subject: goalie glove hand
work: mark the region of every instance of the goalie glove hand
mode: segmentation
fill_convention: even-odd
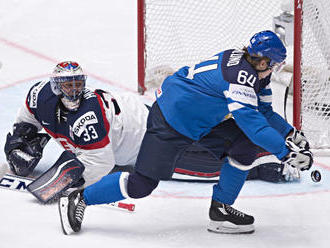
[[[36,134],[36,137],[29,141],[23,138],[16,135],[12,135],[8,132],[5,148],[6,157],[9,165],[13,173],[17,175],[23,176],[27,176],[32,173],[32,172],[40,160],[42,156],[43,149],[51,137],[47,134]]]
[[[286,142],[287,147],[290,151],[287,156],[285,156],[282,160],[284,166],[290,166],[297,169],[301,171],[310,169],[313,163],[313,157],[312,153],[308,150],[301,148],[294,143],[291,138],[287,138],[285,144]]]
[[[308,143],[307,139],[302,131],[298,130],[295,127],[292,132],[293,132],[292,134],[287,136],[286,139],[286,140],[291,139],[292,142],[299,147],[305,149],[305,150],[309,150],[310,148],[309,141]]]

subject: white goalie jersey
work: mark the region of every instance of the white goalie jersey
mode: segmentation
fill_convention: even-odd
[[[85,168],[83,175],[85,182],[85,186],[89,185],[97,181],[110,172],[115,166],[134,165],[146,128],[148,109],[140,100],[138,96],[127,93],[111,93],[100,90],[85,89],[82,102],[78,110],[73,112],[63,112],[59,106],[59,97],[55,95],[50,86],[49,82],[44,81],[36,84],[29,91],[25,105],[19,111],[15,122],[28,122],[38,127],[39,132],[42,128],[50,135],[65,149],[70,151],[75,154],[80,161],[84,164]]]

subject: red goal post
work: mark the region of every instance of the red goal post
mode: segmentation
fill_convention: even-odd
[[[312,147],[318,149],[330,149],[330,36],[330,14],[330,0],[282,0],[276,1],[256,0],[252,1],[236,0],[138,0],[138,91],[142,94],[158,87],[166,76],[184,65],[191,65],[220,51],[231,48],[241,48],[248,43],[249,38],[255,33],[267,29],[277,32],[286,45],[288,50],[287,67],[281,75],[274,75],[272,79],[288,85],[293,81],[293,123],[295,127],[303,130],[311,141]]]
[[[295,0],[294,3],[294,41],[293,64],[293,125],[299,130],[301,130],[301,85],[300,81],[301,77],[301,44],[302,22],[302,0]]]

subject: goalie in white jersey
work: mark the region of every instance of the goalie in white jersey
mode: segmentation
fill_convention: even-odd
[[[81,179],[79,184],[89,185],[97,181],[112,170],[115,165],[134,165],[146,127],[147,116],[149,112],[147,107],[140,101],[139,97],[132,94],[109,93],[102,90],[92,90],[85,87],[87,77],[77,62],[65,61],[57,65],[50,80],[39,82],[32,86],[27,96],[25,104],[21,108],[15,121],[13,134],[8,134],[5,149],[6,157],[12,171],[16,174],[23,176],[31,174],[41,157],[43,148],[51,136],[66,150],[48,173],[49,176],[60,172],[64,173],[65,169],[69,172],[63,176],[71,183],[63,183],[57,186],[63,190],[77,183],[77,179]],[[31,187],[27,188],[40,199],[44,201],[51,199],[54,195],[49,195],[42,197]],[[50,183],[46,180],[41,181],[40,185]],[[38,133],[43,128],[48,134]],[[78,166],[77,170],[72,170]]]

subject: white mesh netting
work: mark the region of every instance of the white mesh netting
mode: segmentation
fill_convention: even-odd
[[[330,148],[330,58],[330,24],[329,20],[330,8],[330,1],[326,0],[304,0],[303,8],[302,49],[301,77],[302,89],[301,117],[302,129],[311,142],[313,148]]]
[[[273,30],[273,18],[283,13],[283,1],[265,0],[256,0],[252,1],[238,0],[145,0],[145,85],[148,89],[158,87],[165,76],[185,65],[192,65],[203,59],[207,58],[222,50],[232,48],[241,48],[248,44],[249,39],[254,33],[268,29]],[[303,11],[302,66],[302,103],[301,110],[302,128],[311,142],[313,148],[330,148],[330,72],[329,20],[330,6],[330,0],[304,0]],[[288,43],[288,56],[287,63],[292,66],[293,48]],[[285,74],[284,79],[288,85],[292,75]],[[278,79],[284,77],[276,75],[272,78]],[[289,5],[293,5],[293,0],[289,0]]]
[[[154,81],[155,71],[159,72],[162,67],[177,69],[185,65],[194,64],[201,60],[211,56],[221,50],[233,48],[240,48],[248,44],[249,38],[255,33],[267,29],[272,29],[273,17],[280,15],[281,11],[281,1],[274,1],[256,0],[252,1],[238,0],[145,0],[146,5],[145,16],[145,43],[146,87],[150,88],[149,82]]]

